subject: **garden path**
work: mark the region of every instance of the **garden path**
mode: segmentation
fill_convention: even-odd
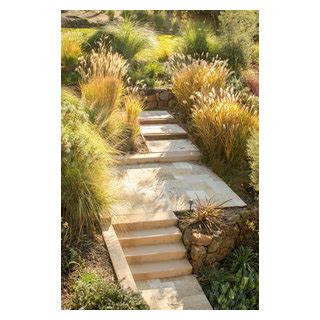
[[[143,111],[140,116],[141,132],[150,153],[138,155],[131,155],[123,159],[123,164],[117,174],[116,179],[120,185],[122,194],[125,201],[113,209],[119,213],[112,218],[113,237],[117,242],[118,253],[113,254],[112,241],[106,241],[117,274],[128,275],[125,280],[132,289],[140,291],[151,309],[187,309],[191,310],[212,309],[196,278],[192,273],[192,267],[186,257],[186,250],[182,241],[182,235],[177,226],[177,219],[173,211],[189,209],[190,201],[197,199],[202,202],[210,198],[226,207],[242,207],[246,205],[219,177],[204,166],[195,161],[200,159],[201,154],[198,149],[188,138],[187,132],[177,124],[174,118],[166,111]]]

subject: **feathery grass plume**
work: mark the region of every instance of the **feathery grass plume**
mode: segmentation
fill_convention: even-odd
[[[213,89],[207,96],[198,92],[195,96],[194,105],[192,112],[192,126],[198,144],[203,151],[205,156],[209,162],[215,159],[223,161],[227,166],[236,167],[240,167],[246,163],[246,149],[247,143],[251,130],[258,128],[258,114],[248,107],[241,106],[234,94],[232,89],[221,90],[218,95]]]
[[[135,94],[131,93],[131,94],[126,95],[124,99],[124,104],[126,115],[126,120],[127,128],[130,139],[133,144],[140,131],[139,120],[139,116],[143,109],[143,102],[139,96]]]
[[[110,119],[118,116],[114,114],[119,111],[121,101],[125,88],[125,82],[127,78],[128,64],[118,53],[113,53],[105,46],[106,40],[101,38],[98,45],[98,49],[92,49],[91,53],[86,56],[80,58],[80,64],[78,71],[81,77],[81,82],[80,84],[82,96],[86,103],[86,104],[90,106],[90,116],[92,121],[97,124],[104,134],[106,136],[111,137],[114,131],[110,128],[111,123]],[[118,126],[122,123],[116,122]],[[120,126],[118,131],[121,132]]]
[[[250,175],[251,185],[257,193],[258,191],[259,193],[259,132],[258,130],[254,130],[253,132],[252,130],[252,134],[248,141],[247,148],[247,152],[249,160],[251,172]]]
[[[116,150],[105,141],[96,128],[90,121],[85,107],[77,97],[73,96],[70,91],[62,90],[62,116],[61,161],[62,165],[61,172],[62,177],[61,182],[62,214],[62,218],[68,227],[68,237],[65,241],[71,241],[79,239],[81,235],[92,235],[94,231],[100,227],[100,220],[110,214],[111,204],[117,199],[117,191],[111,184],[111,172],[110,168],[115,164],[115,158]]]
[[[202,59],[204,55],[199,55],[195,57],[189,55],[177,54],[170,58],[167,65],[172,75],[172,90],[176,97],[179,105],[184,113],[186,117],[190,116],[193,103],[193,97],[198,91],[204,95],[209,93],[213,89],[218,93],[221,88],[224,89],[226,85],[227,80],[231,73],[227,66],[227,62],[217,59],[212,59],[211,63]]]
[[[126,16],[123,21],[113,22],[98,30],[88,41],[90,47],[95,47],[96,45],[97,39],[101,38],[101,36],[107,36],[110,42],[113,51],[120,53],[124,58],[130,60],[134,59],[137,53],[146,48],[151,47],[156,44],[157,40],[154,31],[150,28],[144,25],[130,17]]]

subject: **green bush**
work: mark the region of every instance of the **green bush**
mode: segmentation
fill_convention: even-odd
[[[109,24],[103,28],[98,30],[88,41],[88,49],[92,48],[97,47],[97,43],[99,39],[103,38],[107,39],[107,44],[111,46],[113,51],[120,53],[125,59],[131,60],[142,50],[146,48],[154,46],[156,43],[156,37],[154,31],[147,27],[142,25],[138,22],[130,18],[126,17],[123,22],[117,22]]]
[[[249,138],[247,146],[247,154],[248,154],[251,171],[250,175],[251,185],[257,193],[258,191],[259,193],[259,132],[260,131],[256,130],[252,132],[252,136]]]
[[[75,284],[73,288],[72,299],[72,309],[76,310],[80,309],[81,310],[144,310],[149,309],[148,305],[145,303],[140,294],[127,290],[122,289],[119,284],[110,283],[106,283],[102,276],[97,273],[91,272],[85,272],[80,274],[80,278]]]
[[[77,239],[84,234],[92,235],[94,231],[100,227],[100,221],[102,217],[106,216],[115,197],[116,191],[110,185],[111,175],[108,169],[114,162],[114,150],[103,139],[94,125],[90,123],[85,109],[77,98],[67,91],[63,89],[61,106],[62,118],[61,157],[61,188],[62,218],[69,228],[68,240],[73,240]]]
[[[207,27],[207,26],[201,23],[190,20],[184,28],[182,32],[182,50],[184,54],[188,54],[192,55],[197,54],[205,54],[209,52],[211,43],[213,36]],[[208,57],[211,58],[213,57]]]
[[[158,84],[160,80],[162,80],[166,78],[166,70],[165,68],[160,62],[156,61],[151,61],[147,62],[141,62],[137,63],[129,72],[129,75],[134,84],[135,83],[139,81],[143,81],[143,82],[146,86],[151,88],[156,86],[157,82]]]
[[[202,287],[210,302],[214,309],[221,310],[255,310],[259,308],[259,279],[257,255],[248,247],[240,247],[234,251],[221,267],[208,267],[202,271],[201,278]]]
[[[220,25],[220,31],[222,43],[221,51],[219,55],[224,59],[228,59],[228,64],[235,72],[239,73],[251,64],[252,54],[252,49],[255,35],[257,34],[258,26],[258,15],[256,11],[242,10],[228,10],[222,12],[219,17]]]

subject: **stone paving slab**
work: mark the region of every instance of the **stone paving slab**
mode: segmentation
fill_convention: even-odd
[[[175,140],[147,140],[146,143],[147,147],[150,152],[172,152],[191,151],[199,151],[197,147],[193,144],[192,144],[190,140],[184,139],[177,139]]]
[[[202,289],[194,275],[187,275],[189,276],[173,277],[160,279],[141,281],[136,281],[137,288],[141,293],[143,297],[153,310],[165,309],[166,310],[170,309],[177,310],[212,310],[211,306],[202,290]]]
[[[178,125],[176,124],[153,124],[151,125],[142,125],[140,126],[142,135],[159,134],[186,134],[186,131]]]
[[[140,113],[139,120],[143,122],[143,121],[154,120],[162,119],[165,120],[170,119],[174,119],[174,117],[168,112],[164,110],[159,110],[155,111],[144,111]]]
[[[194,162],[177,162],[173,163],[150,163],[134,165],[126,165],[121,167],[121,170],[116,178],[120,184],[123,183],[122,196],[125,200],[127,204],[119,213],[120,214],[157,213],[155,212],[168,211],[185,210],[189,208],[189,200],[198,198],[202,202],[209,198],[218,203],[224,203],[223,207],[242,207],[246,205],[244,201],[223,181],[219,177],[204,166]]]

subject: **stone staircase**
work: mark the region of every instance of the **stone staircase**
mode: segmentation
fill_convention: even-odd
[[[173,116],[166,111],[143,111],[140,116],[141,133],[149,152],[145,154],[138,154],[128,155],[123,158],[120,175],[115,178],[122,183],[122,187],[128,207],[116,211],[121,213],[112,218],[112,226],[103,234],[118,278],[127,287],[140,291],[151,309],[189,309],[196,310],[203,309],[208,310],[212,309],[197,280],[192,273],[192,267],[186,257],[186,249],[182,241],[182,235],[177,226],[177,218],[173,212],[177,210],[185,210],[189,208],[189,200],[197,197],[201,200],[216,195],[221,203],[226,200],[231,199],[227,206],[245,206],[244,202],[216,175],[207,168],[197,163],[200,158],[201,154],[197,147],[189,140],[187,132],[179,126]]]
[[[171,212],[164,212],[155,214],[145,214],[115,217],[113,224],[116,233],[131,271],[134,280],[144,280],[157,279],[169,277],[187,275],[192,273],[192,266],[186,258],[186,250],[181,239],[182,235],[180,231],[177,227],[177,217]]]

